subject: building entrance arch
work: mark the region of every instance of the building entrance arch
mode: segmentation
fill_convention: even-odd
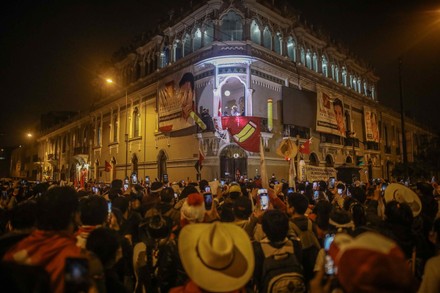
[[[245,151],[241,148],[235,144],[231,144],[222,149],[219,156],[220,162],[220,170],[221,178],[230,181],[235,181],[241,178],[239,176],[247,176],[247,155]]]

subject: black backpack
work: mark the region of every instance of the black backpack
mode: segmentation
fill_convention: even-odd
[[[264,293],[268,292],[273,293],[285,293],[290,292],[301,293],[306,292],[306,286],[304,282],[303,271],[302,267],[295,255],[293,249],[293,244],[289,239],[284,247],[277,251],[276,254],[272,254],[273,249],[269,243],[270,242],[261,242],[261,247],[265,258],[263,262],[261,288]]]
[[[295,232],[300,239],[302,248],[302,256],[301,263],[303,266],[304,272],[304,276],[306,281],[310,281],[313,277],[313,272],[317,256],[319,252],[320,248],[320,244],[313,231],[312,222],[308,219],[308,226],[306,231],[302,231],[293,221],[291,221],[292,227]]]

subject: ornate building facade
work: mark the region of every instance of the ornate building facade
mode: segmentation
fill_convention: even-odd
[[[275,152],[285,137],[300,145],[311,139],[311,152],[296,157],[300,179],[312,180],[334,176],[341,177],[346,167],[358,170],[361,181],[379,177],[390,179],[393,166],[402,160],[402,142],[399,113],[380,104],[377,89],[379,79],[368,65],[352,56],[348,50],[333,42],[330,38],[302,23],[294,11],[286,7],[276,7],[271,1],[253,0],[211,0],[194,2],[181,15],[171,16],[169,21],[147,40],[140,43],[101,77],[115,80],[114,92],[100,99],[90,112],[38,137],[38,160],[29,163],[27,173],[36,174],[36,179],[63,180],[74,182],[89,180],[109,182],[115,178],[123,178],[135,173],[140,177],[161,178],[166,173],[172,181],[196,179],[200,168],[195,168],[199,162],[202,166],[200,177],[209,179],[241,176],[254,177],[260,173],[260,154],[251,135],[262,137],[267,172],[281,178],[288,178],[289,162]],[[408,159],[412,161],[422,140],[430,140],[434,135],[424,127],[406,119],[405,127]]]

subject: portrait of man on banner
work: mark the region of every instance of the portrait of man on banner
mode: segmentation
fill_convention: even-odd
[[[175,80],[167,82],[164,86],[159,89],[158,96],[159,131],[168,132],[183,129],[194,125],[194,122],[203,129],[207,127],[195,112],[194,93],[194,75],[190,72],[185,72],[180,78],[178,84],[178,88],[175,90]]]
[[[374,142],[379,143],[380,139],[378,118],[377,113],[370,108],[365,106],[364,109],[364,119],[366,132],[366,141],[370,141]]]
[[[317,131],[336,135],[346,137],[346,124],[345,117],[344,104],[342,98],[332,96],[328,93],[322,91],[318,91],[317,102],[317,114],[316,129]]]

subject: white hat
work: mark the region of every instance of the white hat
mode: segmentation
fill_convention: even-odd
[[[405,203],[409,205],[413,213],[414,218],[420,213],[422,208],[421,201],[418,195],[414,191],[407,187],[401,184],[397,183],[389,184],[385,190],[384,198],[387,203],[394,200],[400,203]]]
[[[179,254],[181,258],[183,266],[190,279],[196,283],[200,288],[213,292],[228,292],[242,288],[250,279],[254,270],[254,254],[250,239],[245,231],[241,228],[233,224],[227,223],[215,222],[211,224],[200,224],[186,225],[179,234]]]

